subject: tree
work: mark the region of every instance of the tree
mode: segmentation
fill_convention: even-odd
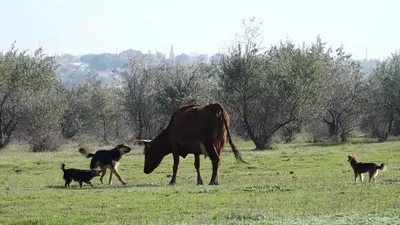
[[[53,57],[48,56],[44,53],[42,48],[38,48],[31,56],[28,51],[17,52],[18,51],[13,44],[8,52],[0,54],[0,148],[5,147],[10,141],[13,134],[16,130],[19,123],[21,123],[21,118],[25,113],[23,106],[25,101],[28,101],[27,97],[38,91],[39,92],[52,86],[53,82],[56,77],[55,70],[57,67]]]
[[[159,129],[159,114],[154,110],[156,102],[155,99],[155,75],[152,63],[151,63],[145,54],[145,56],[131,58],[125,66],[118,73],[121,77],[121,82],[122,88],[119,94],[123,98],[122,103],[129,114],[129,118],[137,139],[142,139],[146,136],[148,138],[156,134]]]
[[[181,106],[189,104],[202,104],[213,101],[213,87],[209,81],[209,69],[207,65],[202,63],[193,63],[192,65],[186,64],[187,65],[164,63],[154,68],[158,82],[157,93],[156,100],[160,109],[167,117],[166,119],[169,120],[170,115]]]
[[[90,96],[90,92],[89,88],[87,84],[82,84],[74,86],[69,90],[65,91],[66,108],[63,114],[63,119],[61,124],[62,128],[61,132],[64,138],[72,138],[76,136],[79,136],[90,129],[92,119],[93,115],[89,102]]]
[[[37,91],[31,94],[26,93],[25,99],[22,103],[24,112],[21,116],[21,128],[28,136],[30,148],[33,152],[56,151],[60,145],[60,135],[62,116],[66,105],[64,99],[64,87],[56,83],[51,87]]]
[[[301,119],[312,113],[319,100],[319,94],[324,87],[324,75],[323,64],[325,53],[323,48],[318,51],[307,47],[298,48],[288,41],[277,46],[272,46],[266,51],[262,51],[260,43],[260,29],[261,23],[255,23],[254,17],[247,21],[243,20],[244,30],[244,35],[238,35],[238,39],[230,48],[227,55],[222,57],[217,70],[221,88],[221,93],[224,100],[241,118],[249,136],[256,146],[257,151],[270,148],[273,135],[281,128],[287,124]]]
[[[190,63],[190,61],[191,57],[188,55],[184,53],[181,54],[176,56],[175,58],[175,62],[178,64],[186,64]]]
[[[377,63],[376,67],[373,71],[369,84],[369,99],[366,113],[363,120],[363,128],[373,136],[377,138],[381,142],[386,141],[388,137],[393,131],[394,122],[400,118],[400,53],[394,52],[391,57]]]
[[[359,63],[351,59],[351,55],[344,52],[343,47],[341,47],[336,50],[336,56],[332,57],[329,70],[331,78],[328,86],[329,90],[329,95],[327,100],[326,109],[327,112],[323,119],[324,123],[328,124],[329,135],[334,141],[338,141],[339,137],[341,142],[346,142],[349,132],[359,125],[361,120],[361,116],[363,112],[366,100],[365,89],[365,75],[361,71],[361,67]]]

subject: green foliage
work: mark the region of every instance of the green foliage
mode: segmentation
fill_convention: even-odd
[[[163,63],[156,67],[156,71],[158,79],[158,83],[156,101],[163,112],[168,115],[172,114],[177,109],[183,105],[192,104],[203,104],[212,101],[213,98],[212,91],[215,87],[213,87],[209,80],[209,71],[206,64],[198,63],[191,65],[185,64],[187,65]]]
[[[122,88],[120,92],[119,92],[122,99],[122,103],[129,114],[129,119],[135,133],[135,137],[138,139],[142,139],[144,137],[149,137],[155,135],[162,127],[159,122],[160,116],[155,109],[155,100],[156,92],[155,88],[156,83],[156,79],[153,65],[147,56],[140,56],[142,57],[131,58],[129,61],[120,72]]]
[[[127,134],[125,133],[127,128],[124,124],[127,119],[126,114],[124,111],[125,109],[122,104],[123,100],[118,96],[116,90],[107,86],[102,88],[101,82],[95,73],[92,78],[88,82],[88,88],[90,95],[89,102],[92,120],[94,127],[99,128],[102,132],[102,138],[105,143],[109,143],[110,137],[115,140],[115,139],[126,138]]]
[[[352,59],[350,54],[346,54],[342,46],[336,50],[335,55],[332,56],[328,65],[329,81],[327,84],[327,95],[326,104],[324,107],[324,113],[323,120],[326,125],[328,125],[328,133],[330,138],[334,141],[338,141],[340,135],[340,141],[345,142],[350,132],[360,124],[362,114],[367,102],[366,85],[367,80],[364,73],[362,73],[360,64]]]
[[[78,85],[69,90],[65,92],[66,105],[66,109],[63,114],[62,129],[62,135],[66,138],[71,138],[75,136],[75,135],[79,136],[83,133],[88,133],[92,131],[91,126],[92,114],[90,104],[88,104],[90,97],[90,93],[88,85]]]
[[[400,54],[396,51],[391,57],[379,62],[371,77],[368,90],[369,98],[368,110],[364,116],[363,127],[374,137],[381,141],[386,141],[388,137],[393,131],[393,126],[394,122],[399,120],[400,112]]]
[[[29,138],[30,147],[33,152],[52,151],[56,151],[60,145],[60,135],[62,116],[65,110],[65,105],[66,107],[62,86],[55,85],[50,89],[48,89],[37,91],[33,94],[26,96],[23,107],[24,113],[21,118],[21,125]]]
[[[248,23],[244,22],[244,34],[231,47],[228,55],[223,57],[220,63],[218,72],[223,99],[242,119],[247,132],[259,150],[263,150],[271,147],[272,136],[285,125],[310,116],[314,111],[321,99],[319,95],[324,90],[326,77],[325,50],[319,39],[316,46],[300,48],[288,41],[272,47],[263,52],[259,44],[260,32],[259,34],[260,24],[256,24],[252,18]]]
[[[31,95],[33,95],[37,92],[44,91],[52,87],[55,77],[55,73],[56,65],[53,57],[50,57],[45,54],[42,48],[35,50],[32,56],[28,51],[17,52],[19,51],[12,45],[8,52],[0,54],[0,148],[6,146],[9,142],[18,125],[22,122],[21,119],[25,114],[23,106]]]
[[[120,90],[111,84],[104,86],[97,73],[92,71],[87,77],[86,83],[74,86],[73,88],[65,91],[66,101],[67,107],[63,114],[62,131],[64,138],[71,138],[78,139],[84,136],[88,136],[96,140],[100,140],[106,143],[127,138],[133,133],[128,131],[129,125],[125,122],[128,120],[126,110],[118,93]]]

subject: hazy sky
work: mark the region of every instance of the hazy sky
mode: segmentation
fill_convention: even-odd
[[[352,53],[355,58],[364,58],[368,48],[368,58],[377,57],[386,57],[400,47],[400,32],[398,25],[400,18],[400,1],[394,0],[271,0],[0,0],[0,50],[6,51],[15,39],[17,48],[34,49],[42,45],[47,53],[54,54],[68,53],[77,54],[111,52],[120,51],[130,48],[147,52],[156,50],[168,53],[172,43],[176,54],[206,53],[211,55],[221,50],[234,39],[234,34],[241,31],[241,19],[254,17],[263,24],[264,45],[277,44],[279,40],[292,39],[294,43],[300,44],[304,41],[311,44],[318,35],[335,48],[343,44],[347,52]]]

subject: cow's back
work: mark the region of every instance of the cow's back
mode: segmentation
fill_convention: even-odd
[[[225,143],[226,137],[226,131],[221,116],[224,116],[229,126],[229,117],[220,104],[210,104],[202,106],[198,105],[182,108],[175,113],[170,123],[170,137],[171,143],[192,143],[195,148],[199,142],[212,141],[217,148]]]

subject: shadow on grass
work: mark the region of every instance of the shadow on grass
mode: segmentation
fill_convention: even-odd
[[[73,184],[69,185],[72,187],[70,189],[82,190],[91,189],[121,189],[126,188],[145,187],[150,187],[148,188],[155,187],[159,187],[164,186],[164,185],[153,183],[143,183],[141,184],[131,184],[123,185],[119,184],[111,185],[105,184],[95,185],[94,184],[92,188],[90,185],[86,185],[84,184],[81,189],[78,184],[74,185]],[[45,188],[52,189],[68,189],[63,185],[47,185],[49,186],[45,186]]]

